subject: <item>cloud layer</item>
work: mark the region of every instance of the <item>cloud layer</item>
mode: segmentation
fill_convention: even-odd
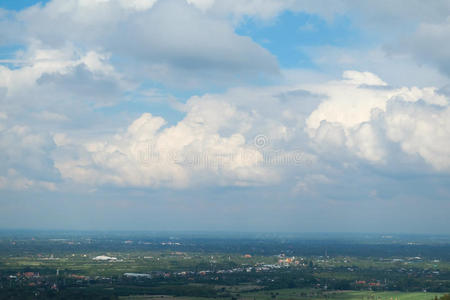
[[[32,198],[38,194],[43,199],[62,199],[71,195],[89,200],[67,200],[68,207],[79,201],[91,201],[100,207],[110,207],[107,198],[121,207],[133,206],[143,199],[154,204],[149,210],[193,212],[188,203],[197,203],[203,215],[212,207],[225,213],[224,222],[236,215],[243,215],[239,224],[244,226],[248,214],[265,224],[267,215],[276,213],[280,224],[289,219],[308,224],[308,215],[316,215],[333,208],[328,217],[338,219],[338,213],[350,216],[367,210],[366,217],[380,204],[388,211],[404,212],[407,205],[444,207],[449,195],[450,152],[449,61],[449,1],[435,1],[431,4],[412,0],[407,6],[398,2],[311,1],[235,0],[53,0],[17,11],[0,10],[0,195],[5,199]],[[307,68],[280,68],[277,57],[269,51],[271,39],[252,39],[252,30],[244,30],[248,19],[255,26],[271,28],[289,10],[291,20],[318,20],[332,28],[336,19],[348,22],[349,45],[334,45],[318,35],[316,44],[306,46],[295,35],[284,38],[297,41],[293,51],[304,51]],[[296,35],[306,24],[298,23],[298,31],[275,33]],[[314,28],[313,34],[320,35],[320,28]]]
[[[55,140],[60,156],[56,156],[55,165],[64,179],[91,185],[111,184],[120,186],[155,187],[163,186],[180,188],[209,185],[247,185],[276,184],[281,180],[304,175],[323,164],[332,167],[343,164],[352,165],[371,164],[382,169],[402,168],[398,164],[414,164],[425,173],[431,171],[448,173],[450,169],[450,154],[448,144],[450,136],[448,99],[433,88],[392,88],[374,74],[366,72],[346,71],[343,79],[306,86],[300,85],[261,89],[236,89],[220,95],[214,94],[191,98],[185,105],[186,116],[172,127],[161,117],[146,113],[134,120],[126,130],[120,130],[116,135],[101,137],[82,142],[58,135]]]
[[[194,5],[190,5],[184,1],[90,1],[72,0],[68,1],[54,0],[44,6],[36,5],[12,16],[10,23],[6,23],[8,30],[0,34],[22,43],[37,42],[44,47],[55,49],[62,49],[72,45],[79,49],[91,49],[105,53],[113,53],[116,62],[132,76],[151,79],[165,84],[190,87],[202,86],[206,82],[218,84],[223,80],[229,81],[240,80],[262,73],[270,76],[279,72],[276,58],[249,38],[237,35],[233,28],[225,18],[216,18],[204,13]]]

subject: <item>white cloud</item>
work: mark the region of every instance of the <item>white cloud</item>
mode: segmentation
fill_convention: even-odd
[[[314,193],[316,192],[315,187],[318,184],[328,184],[332,183],[332,180],[331,180],[326,176],[322,174],[308,174],[303,178],[296,183],[292,189],[292,193],[297,194]]]
[[[342,163],[353,164],[354,157],[384,169],[389,161],[397,158],[392,145],[400,146],[406,161],[416,156],[416,164],[420,165],[422,159],[436,171],[450,171],[450,160],[447,142],[450,138],[448,127],[448,100],[433,88],[402,87],[393,88],[372,73],[350,71],[344,73],[344,78],[319,84],[251,89],[232,89],[224,94],[208,94],[201,97],[192,97],[184,107],[187,115],[175,125],[168,126],[163,118],[146,113],[134,121],[125,131],[112,136],[98,137],[94,140],[78,141],[62,134],[55,136],[55,142],[59,147],[55,159],[55,165],[65,179],[85,184],[151,187],[172,187],[183,188],[202,185],[244,185],[275,184],[282,178],[297,177],[321,164],[330,164],[330,159]],[[314,165],[302,165],[296,168],[294,159],[289,160],[299,149]],[[259,134],[267,138],[262,148],[255,145],[254,138]],[[268,154],[273,154],[272,163],[268,163]],[[288,165],[279,164],[284,158]]]
[[[32,180],[25,177],[20,174],[14,169],[9,169],[6,176],[0,176],[0,189],[5,190],[17,190],[19,191],[33,189],[45,189],[51,191],[55,191],[56,187],[55,183],[46,181]]]
[[[436,0],[432,5],[420,0],[413,0],[408,3],[339,1],[254,0],[53,0],[19,12],[0,11],[0,45],[21,45],[15,55],[4,54],[0,62],[0,191],[5,198],[28,198],[31,194],[44,197],[35,205],[46,214],[51,206],[41,205],[51,198],[79,198],[77,193],[88,193],[76,201],[66,201],[62,207],[78,207],[84,216],[86,202],[93,207],[93,217],[96,205],[110,208],[120,202],[125,203],[117,214],[121,216],[125,206],[136,206],[134,199],[153,199],[136,205],[137,214],[147,215],[141,204],[157,215],[167,215],[183,206],[188,208],[174,218],[195,214],[194,203],[220,210],[227,211],[234,217],[240,213],[245,224],[252,213],[265,221],[266,216],[283,212],[297,221],[333,205],[332,215],[356,215],[348,207],[370,211],[365,204],[369,200],[380,213],[396,202],[400,213],[411,203],[404,200],[414,194],[424,199],[448,199],[448,174],[450,170],[449,92],[445,88],[435,89],[448,84],[447,69],[448,1]],[[334,28],[333,17],[338,15],[356,36],[351,44],[343,47],[335,46],[299,47],[318,68],[280,70],[276,58],[250,38],[236,34],[236,28],[252,18],[252,24],[270,27],[285,10],[308,13],[321,24],[317,16],[327,19],[326,29],[341,31],[340,23]],[[16,206],[19,215],[28,210],[35,217],[35,208],[29,202],[3,201],[5,205]],[[266,78],[281,75],[278,86],[246,86],[247,82],[267,83]],[[201,89],[185,103],[184,98],[193,93],[180,89],[168,90],[172,87]],[[381,44],[391,40],[398,41],[398,47],[389,49]],[[8,209],[2,209],[4,223],[10,218]],[[253,200],[246,212],[240,203]],[[207,93],[228,88],[225,92]]]
[[[299,175],[316,166],[304,165],[301,171],[292,162],[292,157],[300,152],[312,162],[329,164],[331,160],[349,161],[355,157],[381,167],[392,159],[392,144],[399,145],[405,156],[416,156],[436,170],[447,172],[450,168],[446,142],[450,136],[446,122],[448,99],[434,88],[402,87],[394,88],[374,74],[367,72],[345,71],[341,80],[285,86],[249,88],[233,88],[223,94],[206,94],[200,97],[193,97],[183,106],[186,116],[176,124],[168,126],[165,119],[149,114],[143,114],[124,131],[120,130],[114,135],[91,132],[90,136],[74,135],[69,131],[53,129],[53,139],[26,126],[18,125],[7,117],[0,136],[5,170],[16,164],[33,172],[42,169],[51,174],[57,169],[63,179],[72,182],[93,185],[108,185],[150,187],[171,187],[182,188],[205,185],[257,185],[277,182],[294,174]],[[37,48],[30,56],[34,63],[19,69],[2,68],[5,75],[2,84],[7,90],[6,101],[43,87],[47,89],[53,84],[64,91],[65,98],[76,78],[74,69],[82,66],[94,78],[108,77],[114,82],[121,82],[121,77],[108,62],[108,56],[93,51],[76,57],[73,49],[47,52]],[[35,119],[55,122],[68,121],[69,117],[48,107],[33,113]],[[259,134],[268,137],[263,149],[255,147],[254,140]],[[269,152],[273,163],[277,159],[291,159],[287,166],[267,162]],[[22,90],[18,88],[22,80],[30,85]],[[20,143],[13,141],[13,136],[21,136]]]
[[[12,120],[8,118],[0,128],[0,189],[13,190],[43,189],[50,190],[55,190],[58,177],[57,171],[53,167],[53,162],[50,157],[50,153],[55,145],[47,132],[42,132],[35,128],[31,128],[25,125],[18,125]]]
[[[188,0],[188,2],[194,3],[200,7],[212,13],[221,14],[230,14],[238,18],[245,16],[252,16],[264,19],[269,19],[274,17],[286,10],[305,12],[311,14],[319,15],[331,21],[336,15],[349,15],[359,23],[367,27],[381,29],[386,32],[396,30],[392,26],[406,23],[419,22],[441,21],[447,18],[450,5],[447,0],[434,0],[432,5],[420,0],[410,0],[407,5],[400,1],[396,1],[384,0],[375,2],[365,1],[341,0],[334,1],[320,0],[315,1],[299,0],[249,0],[245,1],[237,0]]]
[[[346,143],[346,146],[357,155],[362,158],[366,159],[372,162],[382,162],[385,160],[386,152],[384,141],[384,137],[380,129],[372,124],[368,123],[363,123],[358,126],[351,129],[348,135],[348,139]]]
[[[150,9],[157,1],[158,0],[119,0],[120,4],[124,7],[134,9],[139,11],[146,10]]]
[[[58,79],[71,78],[70,82],[65,81],[68,85],[81,78],[73,78],[79,75],[90,76],[89,80],[94,82],[98,85],[105,81],[110,81],[124,90],[132,86],[122,79],[122,75],[115,71],[114,67],[108,63],[108,55],[90,51],[84,54],[72,46],[68,45],[59,49],[47,48],[39,43],[35,43],[30,46],[26,52],[18,52],[16,56],[18,60],[24,62],[20,68],[10,68],[0,65],[0,86],[6,89],[6,97],[21,97],[26,98],[31,92],[31,90],[38,88],[39,84],[51,83],[53,81]],[[84,89],[88,88],[90,82],[86,82]],[[45,95],[49,94],[48,90],[46,91],[40,91]],[[83,92],[81,88],[75,92]],[[59,86],[64,85],[60,81]]]
[[[450,43],[448,40],[448,36],[450,36],[450,16],[441,22],[424,22],[419,25],[417,31],[392,43],[386,47],[388,53],[395,54],[408,54],[415,58],[418,62],[432,65],[448,76],[450,76]]]
[[[423,103],[409,103],[401,101],[392,101],[388,106],[384,117],[386,124],[387,137],[391,140],[400,144],[403,151],[408,154],[420,156],[435,169],[441,171],[450,171],[450,108],[448,105],[444,107],[430,106]]]
[[[370,120],[373,108],[385,110],[387,101],[393,98],[399,98],[408,102],[413,102],[422,100],[429,104],[442,105],[447,105],[448,102],[446,97],[437,93],[437,89],[432,87],[426,88],[409,87],[395,88],[389,87],[380,79],[376,75],[366,72],[362,72],[348,71],[344,73],[344,80],[327,82],[327,84],[310,85],[306,88],[315,93],[321,93],[326,95],[329,99],[321,103],[318,109],[313,112],[308,118],[307,122],[308,128],[314,129],[319,127],[322,120],[339,123],[348,128]]]
[[[436,170],[450,170],[450,155],[447,143],[450,137],[450,133],[446,119],[448,112],[448,99],[444,96],[437,93],[435,88],[425,88],[409,87],[395,88],[369,85],[374,83],[378,84],[383,83],[368,73],[346,72],[342,81],[335,81],[310,87],[312,91],[321,92],[329,97],[307,118],[307,131],[311,138],[326,151],[330,148],[337,147],[345,147],[360,157],[373,162],[385,163],[389,152],[388,142],[399,143],[403,151],[408,154],[417,154]],[[352,73],[352,79],[347,77]]]
[[[340,75],[343,70],[369,70],[374,73],[393,86],[416,86],[420,87],[433,86],[439,87],[448,83],[448,78],[433,66],[429,64],[417,64],[417,62],[411,55],[395,53],[381,46],[369,49],[365,48],[360,49],[356,48],[329,46],[323,46],[319,47],[300,47],[327,76],[332,78]]]
[[[76,149],[79,159],[72,159],[66,155],[71,146],[61,142],[65,137],[57,136],[58,144],[65,144],[66,148],[56,158],[55,166],[61,173],[64,178],[86,184],[113,184],[121,186],[156,187],[165,186],[177,188],[208,184],[219,185],[238,185],[259,184],[275,178],[270,173],[257,165],[262,159],[262,155],[253,147],[246,145],[246,141],[243,135],[237,132],[229,136],[220,136],[219,131],[239,121],[239,114],[232,105],[223,102],[211,101],[200,101],[194,97],[188,104],[189,109],[185,118],[175,126],[164,128],[165,120],[147,113],[142,115],[129,126],[126,132],[106,139],[84,143],[80,148]]]
[[[70,120],[65,115],[51,112],[47,111],[41,111],[43,112],[35,113],[34,115],[36,119],[43,121],[53,121],[60,122],[66,121]]]
[[[194,5],[203,11],[207,10],[208,9],[214,4],[215,0],[186,0],[187,2],[188,3]]]
[[[203,86],[207,83],[223,84],[223,82],[237,81],[237,75],[241,81],[249,76],[262,73],[270,76],[278,74],[278,64],[276,58],[263,48],[247,37],[237,35],[227,18],[203,13],[195,7],[182,0],[156,1],[92,1],[70,0],[54,0],[43,6],[34,6],[17,14],[16,22],[23,26],[17,36],[20,42],[28,44],[32,41],[37,41],[47,48],[59,49],[70,43],[82,49],[94,49],[98,51],[112,53],[123,70],[131,77],[142,79],[147,78],[170,85],[195,87]],[[205,3],[198,2],[194,4],[204,7]],[[124,9],[124,5],[128,8],[136,9]]]

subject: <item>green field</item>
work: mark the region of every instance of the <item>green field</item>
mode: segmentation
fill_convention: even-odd
[[[250,293],[244,293],[235,295],[235,299],[246,300],[272,300],[276,299],[287,300],[324,300],[329,299],[352,300],[431,300],[435,299],[436,296],[439,297],[443,295],[440,293],[432,293],[416,292],[412,293],[402,292],[380,292],[358,291],[326,292],[317,291],[309,289],[285,289],[281,290],[265,291]],[[160,295],[156,295],[152,296],[137,296],[121,297],[122,300],[196,300],[207,299],[209,298],[186,297],[176,297]],[[232,298],[221,298],[228,300]]]
[[[431,300],[450,290],[450,244],[397,245],[385,244],[368,245],[351,242],[321,241],[297,241],[281,242],[272,240],[189,238],[136,238],[129,241],[120,235],[102,236],[87,239],[86,237],[55,239],[38,238],[2,239],[0,234],[0,299],[34,299],[36,294],[40,294],[40,298],[80,299],[165,300],[205,300],[210,299],[235,300],[277,299],[284,300],[294,299],[305,300],[331,299],[390,300]],[[322,254],[333,249],[336,255],[331,256]],[[424,289],[440,293],[423,293]],[[98,261],[97,256],[109,256],[103,258]],[[300,256],[293,253],[305,253]],[[125,273],[142,273],[129,275]]]
[[[275,299],[281,299],[285,300],[292,299],[296,299],[300,300],[307,299],[312,300],[331,299],[354,300],[352,299],[365,300],[391,300],[431,300],[435,298],[435,296],[443,296],[439,293],[429,293],[417,292],[413,293],[401,292],[373,292],[365,291],[323,292],[315,292],[314,290],[296,289],[288,289],[284,290],[267,291],[245,294],[242,295],[241,299],[274,299],[272,295],[275,295]]]

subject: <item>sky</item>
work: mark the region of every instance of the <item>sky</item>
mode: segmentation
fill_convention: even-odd
[[[450,234],[450,27],[450,1],[394,0],[371,1],[231,0],[0,0],[0,229],[171,230],[285,232],[373,232]]]

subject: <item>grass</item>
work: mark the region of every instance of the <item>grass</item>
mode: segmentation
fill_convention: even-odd
[[[270,300],[274,299],[272,295],[275,295],[275,299],[288,300],[292,299],[303,300],[316,300],[329,299],[352,300],[427,300],[433,300],[437,296],[443,296],[439,293],[432,293],[416,292],[412,293],[404,292],[381,292],[359,291],[328,292],[324,292],[305,289],[287,289],[283,290],[266,291],[244,294],[239,298],[248,300],[253,299]]]
[[[285,289],[281,290],[265,291],[250,293],[243,293],[235,296],[239,300],[272,300],[276,299],[283,300],[326,300],[330,299],[343,300],[434,300],[435,296],[439,297],[443,295],[439,293],[433,293],[415,292],[411,293],[405,292],[381,292],[359,291],[326,292],[317,291],[309,289]],[[175,297],[164,295],[155,295],[151,296],[137,296],[119,297],[123,300],[202,300],[209,299],[207,298],[183,297]],[[225,300],[229,300],[232,298],[219,298]]]

